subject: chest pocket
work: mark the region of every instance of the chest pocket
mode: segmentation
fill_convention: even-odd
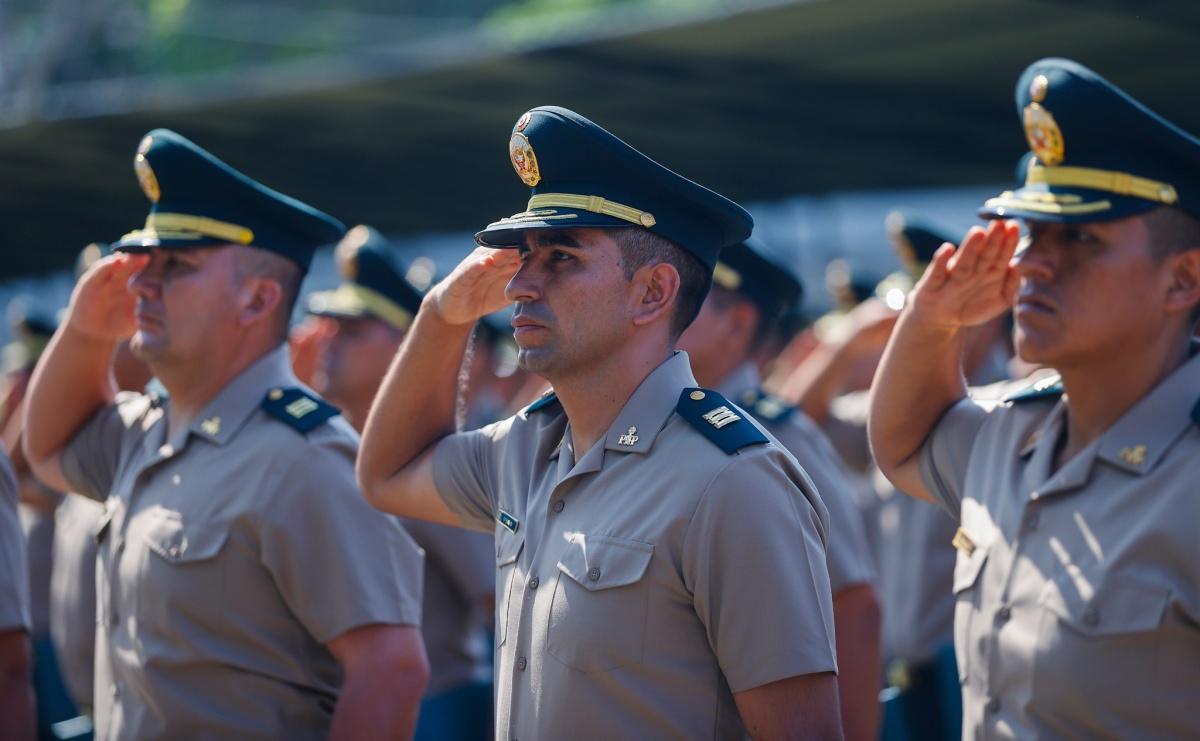
[[[172,631],[187,632],[194,630],[200,634],[213,628],[223,614],[224,559],[218,558],[229,537],[228,524],[215,522],[186,522],[178,512],[156,506],[136,515],[130,530],[136,528],[140,541],[144,546],[144,556],[140,561],[137,589],[138,614],[142,621],[155,628],[162,628],[170,624]]]
[[[978,649],[973,638],[973,632],[979,629],[971,624],[980,616],[981,575],[987,560],[989,550],[987,546],[976,545],[970,554],[960,552],[956,562],[953,579],[953,592],[955,597],[954,632],[955,653],[960,682],[965,682],[969,675],[972,653]]]
[[[547,648],[549,653],[568,666],[586,672],[603,672],[641,661],[644,649],[649,591],[648,579],[643,579],[653,556],[653,546],[642,542],[603,536],[574,533],[569,536],[566,548],[557,566],[559,572],[547,622]]]
[[[498,527],[496,537],[497,556],[496,601],[496,611],[497,647],[504,645],[507,637],[510,621],[515,621],[517,616],[512,613],[514,606],[510,604],[514,591],[514,585],[518,575],[518,561],[524,545],[524,538]],[[518,603],[515,607],[517,615],[521,611]]]
[[[1161,661],[1173,659],[1160,653],[1168,646],[1162,628],[1170,595],[1168,588],[1127,574],[1098,575],[1094,593],[1085,594],[1084,579],[1063,574],[1045,585],[1039,601],[1044,610],[1039,628],[1033,680],[1034,694],[1043,698],[1047,705],[1061,703],[1063,707],[1087,707],[1097,697],[1104,697],[1117,716],[1137,717],[1138,708],[1155,706],[1163,686]],[[1113,681],[1120,681],[1121,693],[1112,692]],[[1119,712],[1122,705],[1135,715]]]

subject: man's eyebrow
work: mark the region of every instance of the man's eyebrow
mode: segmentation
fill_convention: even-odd
[[[569,233],[561,231],[550,231],[546,232],[540,232],[533,235],[531,241],[533,246],[542,247],[547,247],[558,246],[576,249],[583,249],[583,246],[572,236]]]

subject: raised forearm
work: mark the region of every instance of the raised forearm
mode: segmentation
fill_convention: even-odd
[[[112,401],[116,392],[109,369],[115,342],[73,331],[69,323],[64,323],[41,357],[34,371],[26,397],[23,440],[25,453],[35,472],[42,476],[39,465],[61,451],[80,428],[101,406]]]
[[[924,321],[917,312],[905,309],[885,350],[871,389],[868,431],[874,456],[881,470],[905,492],[920,496],[924,491],[915,464],[916,456],[930,432],[947,409],[967,394],[962,368],[962,358],[965,330]],[[900,486],[899,477],[907,486]]]
[[[359,482],[370,499],[374,490],[386,488],[387,482],[434,442],[453,432],[458,376],[465,348],[473,330],[473,324],[448,324],[432,306],[422,307],[398,352],[372,405],[365,427],[357,465]]]

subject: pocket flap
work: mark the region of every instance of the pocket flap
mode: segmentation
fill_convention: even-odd
[[[953,593],[957,594],[973,587],[977,581],[987,557],[988,547],[977,545],[970,554],[959,552],[955,566],[953,578]]]
[[[652,557],[654,547],[650,544],[625,539],[580,533],[572,533],[567,536],[567,548],[557,565],[558,569],[589,591],[594,591],[623,586],[637,582],[644,575]]]
[[[149,520],[142,530],[144,539],[151,550],[167,561],[180,563],[199,561],[213,557],[220,551],[228,536],[228,528],[214,523],[206,523],[202,526],[186,526],[177,512],[164,509],[157,509],[145,515]]]
[[[1061,577],[1048,585],[1041,597],[1042,604],[1073,629],[1084,635],[1097,637],[1153,630],[1162,623],[1171,591],[1166,587],[1132,578],[1114,578],[1110,576],[1090,597],[1083,593],[1076,581],[1068,577]]]
[[[505,532],[497,536],[496,550],[497,566],[502,567],[513,563],[518,559],[524,543],[524,537],[514,534]]]

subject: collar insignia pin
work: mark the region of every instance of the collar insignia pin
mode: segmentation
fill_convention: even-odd
[[[215,416],[206,420],[201,423],[201,428],[206,435],[214,436],[220,432],[221,426],[221,420],[219,416]]]
[[[1131,448],[1124,448],[1118,453],[1121,460],[1130,465],[1135,466],[1140,466],[1144,464],[1147,451],[1146,446],[1140,444]]]
[[[618,444],[625,446],[632,446],[636,444],[640,438],[636,433],[638,429],[634,426],[630,426],[626,434],[621,435],[618,440]]]

